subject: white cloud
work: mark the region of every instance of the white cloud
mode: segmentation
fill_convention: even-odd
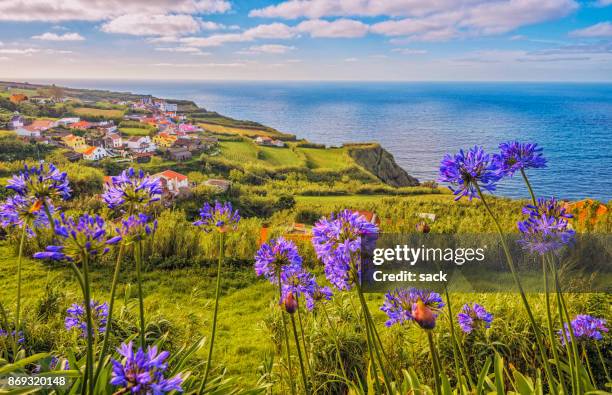
[[[359,61],[358,60],[358,58],[352,57],[348,57],[350,58],[346,58],[345,57],[344,62],[348,62],[350,63]]]
[[[293,46],[289,46],[277,44],[265,44],[267,45],[252,46],[247,50],[250,52],[258,53],[277,54],[283,54],[296,48]]]
[[[11,48],[13,49],[7,48],[3,48],[1,49],[0,50],[0,54],[8,54],[25,55],[29,55],[31,54],[40,52],[40,50],[36,48]]]
[[[188,68],[212,67],[219,68],[217,67],[226,68],[243,67],[247,64],[241,63],[157,63],[155,64],[151,64],[151,66],[160,67],[165,67]]]
[[[78,33],[72,33],[58,34],[50,32],[47,32],[40,35],[36,35],[31,38],[33,39],[47,41],[82,41],[86,39]]]
[[[575,31],[570,32],[570,36],[577,37],[589,38],[596,37],[612,37],[612,22],[601,22],[583,29],[573,30]]]
[[[4,61],[11,60],[9,59],[11,58],[7,57],[0,56],[0,61]]]
[[[429,51],[420,49],[402,48],[395,48],[391,51],[394,52],[399,53],[405,55],[420,55],[428,53],[428,52]]]
[[[604,7],[612,5],[612,0],[598,0],[596,4],[600,7]]]
[[[102,25],[101,30],[108,33],[115,33],[144,36],[173,36],[198,33],[202,27],[202,22],[190,15],[169,15],[157,14],[153,15],[141,14],[126,14],[111,20]]]
[[[117,17],[127,14],[153,15],[174,13],[181,14],[222,13],[227,11],[231,8],[229,0],[131,0],[127,1],[121,0],[29,0],[25,1],[9,0],[0,0],[0,20],[11,21],[47,21],[51,22],[84,20],[89,21],[99,21]]]
[[[238,42],[246,42],[253,41],[257,39],[288,39],[294,37],[296,34],[292,28],[287,25],[280,23],[274,23],[256,26],[240,33],[230,33],[216,34],[205,37],[186,37],[179,40],[182,43],[189,46],[204,47],[216,47],[227,43]]]
[[[192,47],[159,47],[155,48],[156,51],[165,52],[176,52],[189,53],[193,53],[200,52],[200,49]]]
[[[348,38],[361,37],[367,34],[369,26],[359,21],[347,19],[340,19],[329,22],[329,21],[317,19],[313,20],[303,21],[295,27],[296,31],[309,33],[312,37],[319,38],[323,37],[330,38]]]

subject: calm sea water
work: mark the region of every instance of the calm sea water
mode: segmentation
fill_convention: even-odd
[[[424,181],[437,178],[437,165],[444,154],[477,144],[484,145],[486,149],[494,150],[499,142],[515,139],[539,142],[549,162],[548,169],[529,172],[537,194],[572,199],[591,197],[608,201],[612,196],[612,84],[502,83],[373,83],[349,82],[198,82],[62,81],[69,86],[129,91],[169,98],[191,99],[202,107],[239,119],[253,120],[315,142],[336,145],[346,142],[377,141],[394,155],[398,163],[411,174]],[[518,179],[503,182],[497,193],[504,196],[526,197],[527,193]]]

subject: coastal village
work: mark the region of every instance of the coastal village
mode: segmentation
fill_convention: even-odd
[[[44,144],[64,149],[64,155],[69,161],[74,162],[81,160],[93,162],[109,160],[119,163],[135,162],[141,164],[150,162],[153,157],[157,156],[167,161],[178,162],[188,161],[204,153],[213,156],[217,154],[219,149],[219,139],[211,133],[188,120],[187,116],[179,112],[178,104],[148,96],[133,101],[119,100],[111,100],[107,102],[86,103],[80,100],[58,95],[27,95],[18,91],[13,93],[8,86],[4,96],[16,106],[26,102],[38,106],[50,106],[75,101],[80,106],[105,106],[111,108],[119,106],[127,109],[119,122],[111,116],[107,119],[100,115],[95,122],[89,117],[73,116],[58,118],[28,116],[16,111],[12,112],[4,126],[8,130],[13,131],[19,139],[27,142]],[[188,193],[193,184],[186,175],[168,169],[153,175],[162,180],[165,192],[171,196]],[[285,142],[266,136],[252,136],[253,143],[261,146],[284,147]],[[224,193],[230,186],[230,181],[222,179],[209,179],[203,183]],[[110,177],[106,177],[105,181],[109,181]]]

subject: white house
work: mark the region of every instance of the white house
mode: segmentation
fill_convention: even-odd
[[[87,160],[96,161],[104,158],[110,155],[109,154],[109,153],[104,149],[105,148],[92,146],[82,152],[83,156],[84,159]]]
[[[8,123],[8,128],[11,129],[17,129],[22,127],[25,126],[25,121],[23,117],[18,114],[15,114],[10,120]]]
[[[33,129],[28,127],[20,127],[15,130],[17,136],[21,137],[30,138],[37,138],[41,137],[41,131],[37,129]]]
[[[154,152],[157,148],[155,144],[151,140],[150,136],[133,136],[127,140],[127,148],[133,151],[138,152]]]
[[[66,126],[80,122],[80,118],[76,117],[65,117],[67,118],[62,118],[56,121],[56,125],[59,126]]]
[[[110,145],[114,148],[121,148],[123,144],[123,141],[121,136],[115,133],[109,133],[107,136],[111,143]]]
[[[162,184],[168,191],[174,195],[178,194],[182,190],[189,189],[189,182],[188,177],[172,170],[166,170],[152,176],[153,178],[157,178],[161,180]]]

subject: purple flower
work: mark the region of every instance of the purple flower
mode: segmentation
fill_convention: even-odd
[[[279,237],[261,245],[255,256],[255,261],[254,268],[258,276],[263,276],[274,284],[278,284],[278,274],[291,269],[300,269],[302,264],[302,259],[298,252],[297,248],[292,241],[288,241],[281,237]]]
[[[94,215],[84,214],[75,221],[72,217],[67,217],[62,213],[59,219],[55,219],[55,233],[62,244],[47,246],[45,251],[36,253],[32,256],[36,259],[44,259],[80,261],[84,255],[91,256],[98,256],[108,252],[108,245],[117,243],[121,237],[108,238],[105,221],[100,216]]]
[[[70,365],[68,360],[66,359],[62,359],[55,356],[53,356],[49,364],[49,370],[70,370]]]
[[[607,334],[608,330],[606,326],[606,320],[590,316],[591,315],[577,315],[574,320],[571,321],[571,326],[576,340],[586,340],[590,339],[595,340],[602,340],[603,338],[602,332]],[[569,342],[571,342],[571,337],[567,323],[564,324],[565,334],[563,330],[559,330],[558,333],[561,339],[562,344],[565,344],[565,338]]]
[[[438,181],[450,183],[449,189],[456,195],[455,200],[459,200],[462,196],[467,196],[470,200],[475,197],[478,198],[477,184],[483,190],[493,192],[496,188],[496,184],[501,177],[498,173],[497,164],[492,160],[491,156],[485,153],[482,147],[475,146],[466,152],[460,149],[459,153],[453,156],[447,154],[441,162]]]
[[[105,190],[102,196],[109,208],[127,208],[136,209],[144,207],[154,202],[159,200],[162,193],[162,188],[160,180],[146,175],[143,170],[136,171],[132,168],[125,170],[118,176],[111,177],[111,181],[105,185]]]
[[[68,178],[66,172],[61,172],[50,162],[47,166],[42,160],[38,166],[30,166],[25,165],[23,171],[9,179],[7,183],[7,188],[15,191],[18,195],[32,197],[45,203],[49,200],[69,199],[71,195],[71,191]]]
[[[87,336],[87,325],[84,305],[76,303],[74,303],[67,310],[67,315],[65,319],[65,327],[68,331],[75,328],[80,330],[82,338]],[[92,333],[96,334],[96,331],[102,334],[105,332],[107,323],[108,311],[108,307],[107,303],[98,303],[91,299],[90,304],[92,312],[92,320],[94,327],[92,329]]]
[[[125,393],[129,392],[133,394],[152,395],[164,394],[173,391],[183,392],[181,385],[183,380],[180,374],[170,378],[165,378],[164,375],[167,369],[167,363],[165,362],[169,355],[166,351],[159,353],[156,346],[150,346],[146,352],[140,347],[135,354],[131,340],[128,344],[123,343],[116,351],[123,357],[121,361],[111,359],[113,367],[110,384],[119,387],[119,393]]]
[[[316,223],[312,230],[313,234],[312,241],[317,257],[324,263],[326,276],[332,285],[341,290],[350,290],[353,284],[361,273],[360,260],[360,254],[362,246],[362,241],[370,241],[379,233],[376,225],[368,221],[360,213],[349,210],[344,210],[336,215],[331,214],[329,218],[323,218]]]
[[[331,300],[333,294],[330,288],[325,286],[320,286],[316,283],[313,291],[312,289],[311,292],[305,294],[306,306],[308,310],[313,310],[317,304],[326,300]]]
[[[498,171],[501,176],[511,176],[517,171],[524,170],[530,168],[542,168],[546,167],[546,160],[542,155],[542,148],[535,143],[521,143],[516,141],[499,144],[499,148],[501,152],[493,156],[493,160],[498,168]]]
[[[30,238],[35,235],[34,230],[49,227],[49,219],[46,213],[42,208],[41,201],[33,197],[16,194],[8,198],[0,204],[0,226],[5,227],[14,227],[23,228],[24,225]],[[48,207],[51,214],[55,211],[54,206],[49,202]]]
[[[475,329],[481,326],[485,328],[489,328],[493,319],[493,315],[487,311],[483,306],[476,303],[471,304],[473,305],[466,304],[462,307],[461,312],[456,316],[462,331],[469,334]]]
[[[541,255],[558,250],[564,246],[573,243],[575,236],[575,231],[570,228],[567,219],[572,217],[553,197],[549,200],[539,199],[536,206],[532,205],[528,205],[523,208],[523,214],[528,215],[527,220],[517,222],[518,228],[522,235],[521,239],[517,242],[525,249],[533,253],[538,253]]]
[[[235,230],[240,220],[240,216],[238,210],[234,211],[230,202],[220,203],[219,201],[215,201],[214,207],[207,203],[206,202],[200,211],[200,219],[193,224],[202,228],[205,232],[209,232],[215,229],[220,232],[225,232],[231,228]]]
[[[122,221],[120,226],[116,228],[117,236],[114,237],[129,242],[139,241],[144,239],[153,234],[156,230],[158,225],[157,220],[151,221],[151,218],[147,215],[142,213],[137,215],[138,216],[133,215]]]
[[[25,339],[22,331],[17,332],[14,330],[10,332],[10,337],[15,337],[18,344],[20,344],[24,343]],[[5,330],[1,329],[0,330],[0,338],[6,338],[9,336],[9,332]]]
[[[293,266],[286,266],[281,269],[282,294],[285,295],[291,291],[296,298],[314,292],[317,285],[315,276],[300,266]]]
[[[385,324],[389,327],[396,324],[402,324],[414,321],[423,326],[425,322],[417,315],[421,313],[423,307],[419,307],[419,300],[425,308],[426,314],[431,316],[425,318],[429,321],[434,321],[426,323],[433,328],[436,319],[440,309],[445,305],[442,301],[441,297],[438,293],[425,290],[420,290],[415,288],[405,289],[397,289],[384,295],[386,299],[380,309],[387,314],[389,318]]]

